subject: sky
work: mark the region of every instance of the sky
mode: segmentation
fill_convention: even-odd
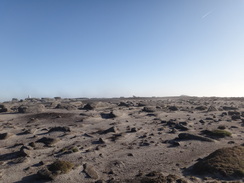
[[[244,0],[95,0],[0,0],[0,7],[0,101],[9,100],[13,98],[25,99],[28,95],[32,97],[68,97],[72,98],[83,97],[94,97],[169,96],[186,95],[197,96],[244,97]]]

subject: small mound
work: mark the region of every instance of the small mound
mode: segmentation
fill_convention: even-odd
[[[74,166],[74,164],[70,162],[66,161],[56,160],[56,161],[52,163],[52,164],[48,166],[50,167],[46,167],[38,171],[37,174],[38,175],[40,179],[53,180],[60,174],[65,174],[71,171],[71,170]]]
[[[235,147],[219,149],[212,153],[208,156],[201,160],[193,166],[194,173],[201,175],[208,174],[212,174],[213,176],[218,175],[222,175],[222,176],[236,179],[237,178],[243,178],[244,176],[244,147],[242,146],[235,146]]]
[[[219,129],[215,130],[211,130],[213,131],[206,130],[202,131],[202,133],[212,138],[218,138],[216,139],[221,138],[228,137],[232,135],[231,132],[225,130]]]
[[[54,162],[53,162],[48,169],[50,170],[48,171],[55,172],[59,171],[63,174],[68,173],[74,166],[71,162],[58,160]]]
[[[41,104],[35,104],[33,105],[22,105],[18,107],[18,112],[21,113],[39,113],[45,111],[45,106]]]
[[[56,104],[58,105],[54,108],[57,109],[61,109],[72,110],[76,110],[77,108],[77,107],[71,104],[65,103],[59,103],[61,104]]]

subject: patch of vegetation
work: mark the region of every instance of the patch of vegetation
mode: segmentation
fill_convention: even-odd
[[[59,172],[59,171],[63,174],[68,173],[74,166],[74,164],[70,162],[66,161],[57,160],[51,164],[48,169],[49,170],[52,172]]]
[[[211,137],[218,138],[222,138],[227,137],[232,135],[231,132],[225,130],[219,129],[215,130],[213,130],[211,131],[207,130],[203,131],[204,134]]]
[[[216,130],[213,130],[212,133],[213,136],[222,137],[230,136],[233,135],[229,132],[225,130],[221,130],[220,129]]]
[[[73,147],[72,150],[72,152],[78,152],[79,151],[77,147]]]
[[[229,148],[225,148],[217,150],[194,165],[193,168],[194,172],[198,174],[205,174],[220,175],[231,178],[243,178],[244,176],[244,147],[242,146],[237,146]]]

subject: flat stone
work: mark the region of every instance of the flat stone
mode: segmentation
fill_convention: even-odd
[[[98,179],[98,175],[93,166],[86,164],[83,165],[84,171],[90,178],[94,179]]]

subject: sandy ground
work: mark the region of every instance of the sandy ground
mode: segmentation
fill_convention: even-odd
[[[219,148],[243,145],[244,133],[244,98],[201,98],[184,96],[182,97],[152,98],[89,99],[50,99],[46,98],[40,99],[28,99],[21,101],[13,101],[2,103],[8,110],[0,114],[0,134],[6,134],[0,141],[0,182],[6,183],[43,182],[65,183],[80,182],[86,183],[93,182],[129,182],[125,180],[155,171],[160,172],[164,175],[173,174],[183,179],[187,182],[214,182],[216,179],[206,176],[200,176],[192,174],[187,170],[201,158],[205,157]],[[45,180],[37,173],[58,159],[71,162],[75,165],[72,170],[67,173],[58,175],[52,180]],[[214,130],[222,127],[231,132],[232,136],[221,138],[210,138],[203,134],[204,130]],[[197,135],[204,139],[181,139],[177,137],[182,133]],[[40,142],[43,137],[52,138],[53,143],[47,144]],[[91,172],[84,170],[85,164],[91,167]],[[230,111],[239,112],[239,116],[233,116]],[[22,106],[27,106],[27,111],[20,111]],[[236,181],[244,181],[240,179]]]

